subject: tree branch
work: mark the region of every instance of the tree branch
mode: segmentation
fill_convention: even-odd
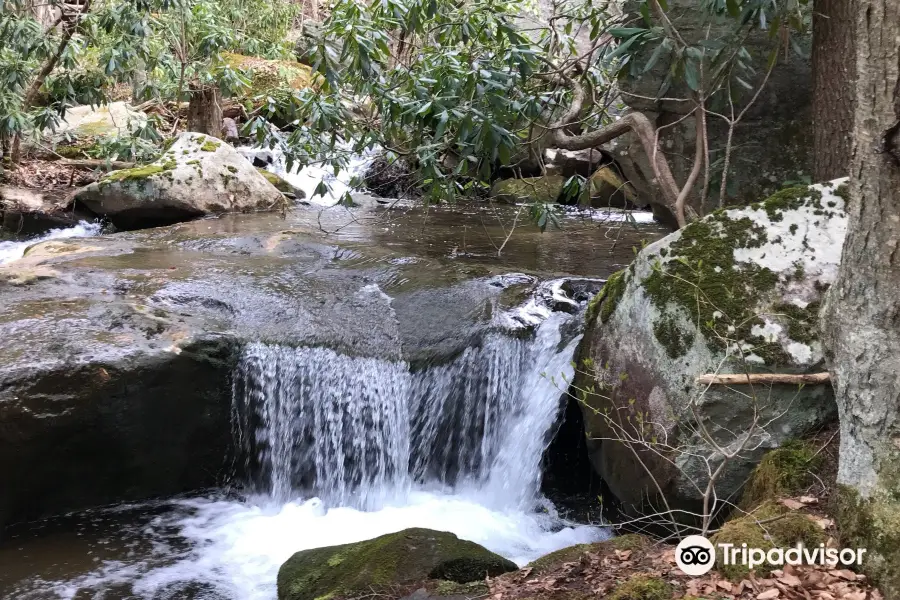
[[[695,383],[703,385],[772,384],[821,384],[830,382],[830,374],[826,372],[811,374],[779,374],[757,373],[727,374],[705,374],[695,378]]]

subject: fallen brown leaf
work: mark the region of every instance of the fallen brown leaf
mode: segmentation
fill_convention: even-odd
[[[776,588],[772,588],[761,593],[756,596],[757,600],[773,600],[779,597],[780,591]]]
[[[791,510],[800,510],[806,506],[802,503],[792,499],[780,499],[779,503]]]

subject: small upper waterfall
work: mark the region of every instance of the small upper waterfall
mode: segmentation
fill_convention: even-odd
[[[247,457],[254,490],[282,503],[297,497],[319,497],[327,506],[344,506],[375,511],[388,501],[402,501],[413,485],[451,490],[462,489],[478,495],[486,505],[530,510],[539,499],[540,463],[560,411],[562,392],[573,374],[572,359],[580,336],[563,340],[563,326],[574,317],[556,311],[540,324],[531,340],[498,332],[488,335],[479,346],[468,348],[448,364],[413,369],[408,363],[346,356],[322,348],[296,348],[255,343],[245,347],[233,388],[238,438]]]

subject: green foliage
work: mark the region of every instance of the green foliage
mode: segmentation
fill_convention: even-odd
[[[183,99],[190,86],[218,85],[226,94],[240,92],[248,87],[247,75],[227,64],[220,55],[227,51],[252,53],[274,58],[289,57],[290,49],[285,37],[299,6],[286,0],[254,4],[243,0],[142,0],[135,2],[93,1],[89,11],[73,24],[45,30],[23,0],[0,3],[0,77],[0,140],[23,134],[35,137],[44,129],[55,129],[70,105],[107,103],[113,86],[122,83],[134,84],[140,98]],[[125,139],[104,142],[103,155],[143,160],[152,154],[150,146],[160,141],[144,131]],[[45,65],[53,67],[42,84],[35,76]],[[39,83],[38,94],[26,101],[26,93],[34,83]],[[61,0],[48,0],[51,8],[61,7]]]

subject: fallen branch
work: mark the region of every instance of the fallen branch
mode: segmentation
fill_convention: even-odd
[[[54,164],[78,168],[87,168],[91,169],[102,168],[109,170],[129,169],[135,167],[137,163],[120,161],[109,161],[101,159],[60,159]]]
[[[695,379],[695,383],[702,385],[726,385],[749,384],[790,384],[794,385],[805,384],[820,384],[830,382],[830,374],[826,372],[811,374],[768,374],[764,373],[744,374],[707,374],[699,376]]]

